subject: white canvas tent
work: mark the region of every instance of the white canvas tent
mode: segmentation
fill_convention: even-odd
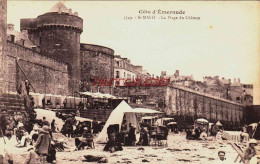
[[[119,129],[121,129],[121,125],[123,121],[124,116],[125,114],[125,117],[127,125],[130,123],[134,126],[136,127],[136,131],[139,132],[140,128],[140,126],[137,118],[136,113],[162,113],[154,110],[143,108],[137,108],[133,109],[124,101],[122,101],[111,113],[104,127],[98,137],[96,141],[96,142],[101,143],[102,143],[106,142],[108,137],[107,134],[107,128],[111,125],[115,124],[119,124]],[[126,127],[128,128],[130,127]],[[126,129],[128,130],[130,129]]]
[[[139,131],[140,127],[139,123],[136,116],[136,113],[132,112],[134,110],[124,101],[122,101],[111,113],[104,127],[98,137],[96,141],[96,142],[101,143],[102,143],[106,142],[108,137],[107,134],[107,128],[110,126],[108,125],[119,124],[119,129],[121,129],[121,125],[123,120],[124,115],[126,115],[127,126],[130,123],[134,126],[136,127],[136,131]]]

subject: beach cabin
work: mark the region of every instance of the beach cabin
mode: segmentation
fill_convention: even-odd
[[[141,118],[142,122],[143,122],[152,126],[154,126],[158,118],[157,116],[145,116]]]
[[[195,130],[196,128],[200,127],[201,130],[205,129],[205,131],[208,135],[209,129],[209,124],[208,120],[201,118],[196,120],[195,119],[194,126]]]

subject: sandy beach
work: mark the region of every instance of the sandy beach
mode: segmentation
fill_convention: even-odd
[[[220,142],[214,141],[205,141],[185,140],[185,133],[176,134],[170,133],[168,137],[168,147],[154,146],[142,146],[128,147],[124,146],[122,151],[111,153],[103,151],[104,144],[95,144],[95,149],[88,149],[76,151],[57,152],[56,156],[57,158],[56,164],[71,164],[86,163],[84,155],[88,155],[101,156],[107,157],[109,163],[155,163],[170,164],[174,163],[178,164],[185,163],[217,163],[218,157],[218,151],[222,150],[226,152],[226,157],[232,164],[238,154],[236,152],[227,141]],[[14,136],[12,139],[14,144],[13,151],[13,155],[15,155],[15,163],[23,163],[26,155],[26,148],[16,148],[15,145],[16,142]],[[59,133],[54,133],[54,139],[60,138],[64,138],[67,142],[69,146],[74,147],[74,138],[67,138]],[[1,137],[1,145],[4,143]]]

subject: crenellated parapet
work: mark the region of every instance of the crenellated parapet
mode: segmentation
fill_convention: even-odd
[[[75,31],[79,33],[82,33],[83,29],[83,22],[82,18],[79,17],[74,15],[61,14],[57,13],[47,13],[42,15],[41,15],[36,18],[22,19],[21,19],[20,23],[20,27],[21,31],[23,30],[27,30],[31,32],[36,32],[40,30],[49,30],[58,29],[67,30],[71,30]]]
[[[34,30],[37,30],[39,32],[46,30],[64,30],[73,31],[78,33],[82,33],[83,31],[83,30],[75,26],[63,25],[59,25],[51,24],[47,25],[48,24],[44,25]]]

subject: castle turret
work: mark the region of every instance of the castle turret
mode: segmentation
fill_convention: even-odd
[[[72,14],[72,10],[67,8],[62,2],[59,2],[53,6],[50,11],[44,14],[39,16],[35,19],[21,19],[20,30],[28,30],[28,35],[30,39],[33,43],[39,47],[41,54],[54,59],[68,64],[68,71],[70,78],[70,83],[71,93],[79,90],[80,77],[80,35],[83,30],[83,22],[82,18],[78,17],[77,14]]]

